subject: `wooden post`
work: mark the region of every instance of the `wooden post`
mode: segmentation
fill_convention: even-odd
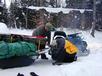
[[[93,16],[92,29],[91,34],[94,38],[95,36],[94,35],[95,31],[96,21],[96,0],[93,0]]]
[[[40,40],[39,38],[38,49],[39,51],[40,49]]]

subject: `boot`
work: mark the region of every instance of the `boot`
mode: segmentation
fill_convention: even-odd
[[[41,54],[41,59],[48,59],[45,54]]]
[[[18,73],[17,76],[24,76],[24,74],[22,74]]]
[[[37,73],[31,72],[30,71],[30,75],[33,76],[40,76],[36,74]]]
[[[77,56],[75,56],[74,61],[77,61]]]
[[[56,61],[51,64],[53,65],[62,65],[62,62],[58,62]]]

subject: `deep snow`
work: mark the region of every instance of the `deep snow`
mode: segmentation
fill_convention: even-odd
[[[75,30],[65,29],[67,30],[63,30],[68,34],[76,32],[82,32],[84,39],[87,41],[88,45],[88,49],[90,49],[90,51],[91,51],[89,56],[79,57],[77,61],[72,63],[66,63],[60,66],[55,65],[55,66],[52,65],[53,59],[52,61],[49,55],[46,56],[49,56],[49,60],[41,60],[40,58],[34,62],[34,64],[29,66],[17,68],[6,69],[4,70],[0,69],[0,76],[16,76],[19,72],[24,74],[26,76],[30,76],[29,72],[30,74],[30,72],[34,72],[38,74],[40,76],[102,76],[102,71],[101,73],[102,67],[102,32],[100,32],[96,31],[95,36],[95,38],[93,38],[90,34],[90,30],[86,31]],[[12,33],[23,34],[30,35],[32,34],[32,30],[27,30],[13,29],[9,29],[9,32]],[[5,29],[4,31],[6,31]]]

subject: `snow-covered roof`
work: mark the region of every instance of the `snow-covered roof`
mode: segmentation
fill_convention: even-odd
[[[82,13],[84,13],[84,11],[92,11],[92,9],[79,9],[67,8],[57,8],[45,7],[40,7],[30,6],[27,8],[32,9],[40,10],[38,9],[44,9],[51,13],[57,13],[62,11],[64,13],[68,13],[73,10],[80,11]]]
[[[10,34],[10,30],[8,29],[6,24],[5,23],[1,23],[0,21],[0,34]]]

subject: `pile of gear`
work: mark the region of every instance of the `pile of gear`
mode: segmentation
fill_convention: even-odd
[[[4,69],[17,67],[21,67],[31,65],[34,61],[34,59],[32,59],[32,56],[36,56],[37,54],[36,50],[37,52],[37,46],[33,43],[25,41],[22,41],[22,40],[19,35],[18,38],[16,35],[16,38],[11,38],[15,35],[11,36],[13,35],[0,35],[0,68]]]
[[[0,35],[0,68],[4,69],[18,67],[27,66],[32,64],[35,60],[35,59],[32,58],[35,56],[36,56],[36,60],[39,54],[38,50],[40,50],[42,59],[48,59],[45,54],[41,51],[44,47],[45,49],[46,38],[35,38],[31,37],[31,38],[25,36],[17,35]],[[48,52],[51,56],[54,61],[53,65],[54,64],[57,64],[62,63],[60,64],[67,62],[72,62],[77,60],[77,57],[82,56],[87,56],[89,54],[89,50],[87,50],[87,42],[85,41],[78,35],[79,33],[72,34],[68,35],[66,35],[66,33],[62,31],[55,31],[53,39],[51,44],[50,45],[50,50]],[[41,42],[42,41],[44,42]]]

